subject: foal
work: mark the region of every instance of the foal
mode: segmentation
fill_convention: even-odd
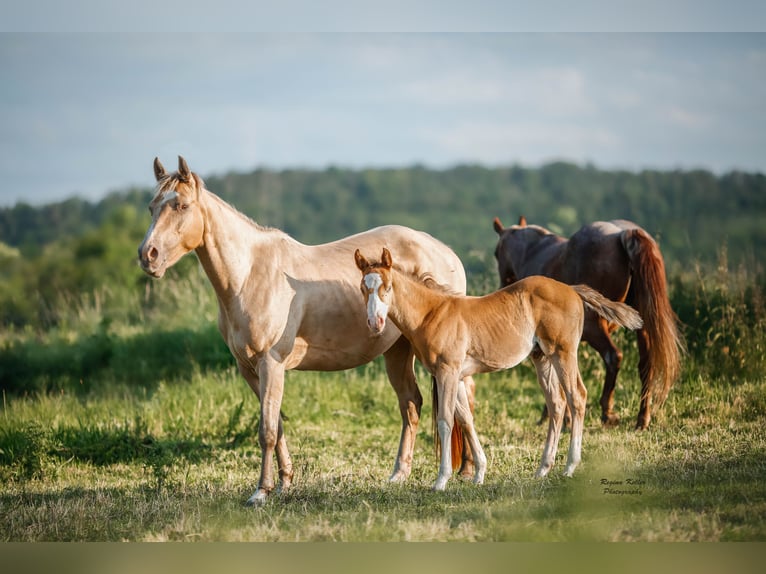
[[[419,360],[435,378],[438,392],[437,423],[441,452],[439,473],[433,489],[443,491],[451,474],[450,437],[455,418],[462,427],[474,456],[475,469],[474,482],[481,485],[486,469],[486,459],[475,430],[463,378],[475,374],[513,367],[529,355],[534,363],[550,415],[548,433],[537,477],[544,477],[553,466],[567,404],[572,412],[572,429],[565,476],[571,476],[580,460],[587,391],[582,381],[577,362],[577,348],[582,335],[585,305],[611,322],[634,330],[643,326],[639,314],[629,306],[611,301],[584,285],[570,286],[542,276],[528,277],[501,290],[482,297],[461,296],[431,287],[394,267],[389,249],[383,248],[380,262],[370,262],[356,249],[355,262],[362,273],[361,289],[366,302],[368,327],[375,333],[383,332],[388,317],[411,343]]]

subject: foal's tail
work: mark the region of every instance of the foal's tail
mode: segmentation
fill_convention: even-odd
[[[667,289],[664,262],[658,246],[648,233],[639,228],[622,231],[621,239],[630,261],[632,278],[631,285],[635,305],[644,320],[644,328],[648,342],[648,360],[640,366],[642,379],[648,381],[647,393],[652,394],[657,406],[661,406],[667,397],[671,387],[680,374],[680,360],[685,347],[678,327],[678,320],[670,305]]]
[[[585,306],[592,310],[609,322],[631,330],[637,330],[643,327],[644,323],[640,314],[632,307],[626,304],[613,301],[600,294],[599,292],[585,285],[580,284],[572,286],[582,300]]]
[[[461,425],[454,421],[451,437],[451,454],[452,470],[455,471],[461,466],[464,446],[463,433]],[[432,375],[432,429],[435,452],[438,458],[441,453],[441,444],[439,438],[437,423],[438,411],[438,392],[436,382],[436,378]]]

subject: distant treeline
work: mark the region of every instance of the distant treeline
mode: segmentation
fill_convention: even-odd
[[[715,266],[724,252],[729,266],[754,263],[766,247],[766,175],[757,173],[731,172],[720,176],[706,171],[607,171],[557,161],[539,168],[464,165],[438,170],[417,166],[393,169],[258,170],[205,177],[208,188],[263,225],[280,228],[306,244],[324,242],[390,222],[425,230],[453,247],[461,257],[470,276],[490,273],[494,268],[492,254],[496,240],[491,221],[497,215],[507,226],[524,214],[529,221],[568,235],[593,220],[623,218],[635,221],[658,238],[670,270],[687,270],[692,262]],[[149,186],[111,193],[98,203],[75,198],[38,207],[21,203],[0,212],[0,324],[24,324],[56,295],[99,288],[103,284],[131,288],[145,280],[135,265],[135,251],[150,221],[146,207],[154,189]],[[151,164],[147,162],[145,180],[151,181]]]

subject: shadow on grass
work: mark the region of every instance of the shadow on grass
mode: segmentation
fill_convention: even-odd
[[[26,340],[9,342],[0,349],[0,389],[11,394],[22,394],[65,390],[83,394],[95,387],[109,381],[124,382],[151,390],[162,380],[188,378],[197,370],[223,369],[234,364],[233,358],[214,325],[197,330],[186,328],[164,331],[154,331],[127,337],[116,336],[104,328],[95,333],[71,341],[63,338],[46,341]]]

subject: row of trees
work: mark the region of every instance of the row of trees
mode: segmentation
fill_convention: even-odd
[[[511,167],[491,168],[469,164],[444,170],[432,170],[419,166],[397,169],[256,170],[249,173],[231,173],[207,178],[207,187],[260,223],[280,228],[307,244],[323,242],[386,223],[398,223],[425,230],[452,246],[463,260],[469,275],[480,290],[495,284],[493,252],[496,238],[491,221],[497,215],[508,225],[522,214],[530,221],[568,235],[584,223],[599,219],[627,218],[637,222],[659,239],[671,273],[687,270],[691,261],[710,266],[720,264],[723,249],[731,266],[756,262],[755,254],[766,248],[766,175],[734,172],[720,176],[704,171],[677,171],[611,172],[564,163],[555,163],[538,168]],[[39,207],[22,204],[0,210],[0,325],[45,327],[61,320],[62,303],[104,289],[115,292],[140,293],[149,281],[135,265],[135,250],[150,222],[146,207],[153,191],[149,187],[113,193],[96,203],[75,199]],[[177,273],[182,276],[194,269],[193,261],[186,261]]]

